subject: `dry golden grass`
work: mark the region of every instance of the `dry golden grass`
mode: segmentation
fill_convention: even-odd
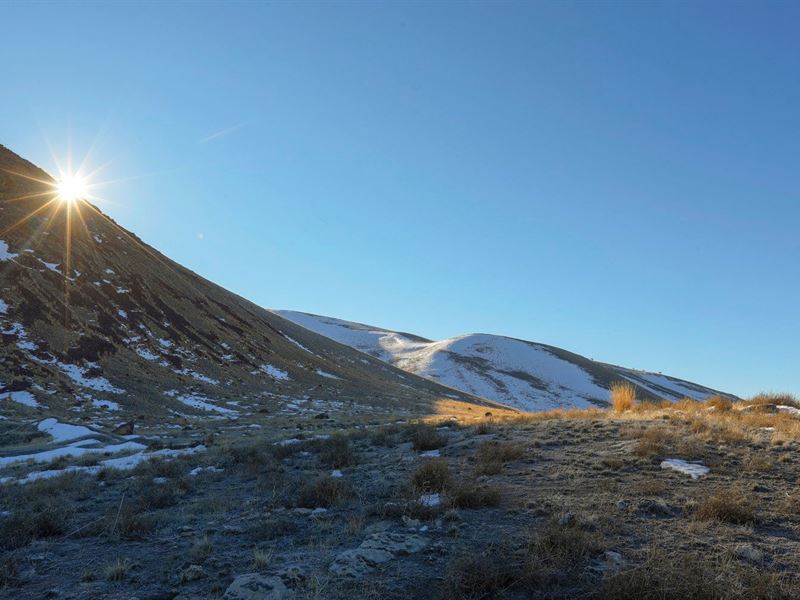
[[[673,443],[676,438],[676,432],[664,427],[652,427],[644,430],[640,433],[639,442],[634,452],[637,456],[644,457],[650,457],[662,454],[666,451],[668,445]]]
[[[613,411],[618,414],[631,410],[637,403],[635,386],[627,382],[619,382],[613,384],[610,389],[611,395],[611,400]]]
[[[715,395],[705,400],[706,406],[714,409],[720,411],[727,411],[731,410],[733,406],[733,402],[728,398],[719,395]]]
[[[478,449],[476,459],[477,460],[475,469],[476,473],[485,475],[496,474],[500,472],[505,464],[521,458],[525,455],[526,447],[520,443],[489,441],[481,444]]]
[[[694,551],[669,554],[662,549],[650,549],[643,562],[618,572],[611,571],[605,575],[598,591],[592,596],[604,600],[683,600],[689,598],[696,598],[712,600],[773,600],[796,597],[796,593],[786,573],[768,572],[721,553],[713,554],[706,551]]]
[[[752,503],[748,494],[743,490],[734,488],[717,491],[714,495],[702,497],[695,506],[694,517],[700,520],[713,520],[735,524],[748,524],[756,521],[755,507]]]

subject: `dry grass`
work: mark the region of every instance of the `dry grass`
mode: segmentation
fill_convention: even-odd
[[[272,563],[273,555],[273,551],[266,551],[258,549],[255,549],[253,553],[253,567],[257,570],[262,571],[268,569]]]
[[[321,442],[320,455],[320,462],[325,466],[330,468],[337,469],[352,466],[357,462],[356,454],[352,447],[348,438],[342,435],[335,435]]]
[[[521,458],[525,455],[526,447],[520,443],[489,441],[481,444],[478,449],[476,457],[477,461],[475,469],[477,474],[489,475],[499,473],[505,464]]]
[[[502,495],[500,488],[492,486],[481,485],[475,482],[470,482],[456,486],[447,493],[447,503],[450,508],[471,509],[477,509],[497,506],[501,503]]]
[[[338,504],[351,497],[352,493],[350,486],[339,478],[335,478],[328,476],[322,476],[314,483],[305,485],[299,489],[297,500],[297,506],[307,508],[326,508]]]
[[[20,504],[17,509],[13,511],[10,517],[4,518],[0,530],[0,548],[5,549],[20,548],[37,539],[48,538],[62,535],[67,533],[72,512],[71,506],[61,498],[57,496],[46,496],[35,500],[28,504]]]
[[[694,517],[700,520],[712,520],[735,524],[747,524],[756,522],[755,508],[746,492],[735,488],[718,491],[714,495],[702,497],[695,506]]]
[[[490,546],[477,553],[460,553],[449,564],[444,576],[440,596],[444,600],[478,600],[496,597],[499,593],[517,583],[520,578],[520,571],[525,567],[513,558],[513,549],[494,546]]]
[[[658,455],[664,454],[669,444],[673,443],[676,438],[676,432],[665,427],[650,427],[640,432],[638,446],[633,450],[637,456],[644,457],[652,457]]]
[[[631,410],[636,404],[636,389],[631,383],[625,382],[619,382],[612,384],[610,390],[612,407],[614,412],[620,414]]]
[[[437,430],[436,425],[421,423],[412,426],[408,432],[408,438],[412,443],[414,450],[419,451],[427,451],[441,448],[447,444],[447,436]]]
[[[560,568],[571,566],[599,552],[602,548],[599,535],[595,532],[584,527],[578,518],[566,526],[553,519],[544,528],[534,534],[529,545],[529,559],[533,559],[540,564],[547,564]]]
[[[642,563],[618,572],[610,572],[605,576],[597,593],[593,596],[603,600],[682,600],[690,598],[713,600],[776,600],[796,597],[796,590],[791,586],[786,573],[769,572],[723,555],[704,552],[685,552],[678,554],[668,554],[662,549],[651,549]]]
[[[425,461],[419,465],[411,475],[410,481],[413,487],[417,490],[423,492],[442,492],[451,485],[451,477],[448,465],[445,459],[439,458]]]
[[[118,558],[116,561],[109,564],[103,569],[104,577],[107,581],[120,582],[124,580],[132,565],[128,559],[124,559]]]
[[[718,395],[705,399],[706,406],[714,409],[720,411],[728,411],[732,409],[733,405],[732,400],[726,397]]]

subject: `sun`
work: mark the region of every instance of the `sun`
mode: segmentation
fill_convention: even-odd
[[[89,195],[88,188],[89,188],[87,180],[79,175],[76,174],[68,175],[63,176],[57,181],[56,188],[58,199],[63,202],[69,203],[73,203],[80,199],[84,199]]]

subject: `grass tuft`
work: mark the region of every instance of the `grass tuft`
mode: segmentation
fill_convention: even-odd
[[[636,391],[634,386],[628,382],[619,382],[612,384],[610,389],[612,406],[615,413],[621,413],[632,410],[636,403]]]

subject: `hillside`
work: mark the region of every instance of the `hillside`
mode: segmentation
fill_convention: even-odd
[[[0,410],[4,417],[60,416],[83,421],[101,429],[130,419],[142,423],[191,422],[199,419],[234,420],[241,418],[252,424],[253,415],[334,412],[353,405],[348,414],[375,411],[406,413],[428,412],[441,397],[472,402],[476,399],[421,378],[417,378],[296,325],[216,285],[167,258],[84,201],[71,205],[53,199],[52,178],[40,169],[0,145]]]
[[[636,385],[641,398],[675,400],[685,397],[701,400],[721,392],[690,382],[656,373],[645,372],[597,362],[556,347],[502,336],[483,334],[470,334],[434,342],[422,337],[328,317],[287,310],[278,310],[278,314],[300,325],[409,372],[437,381],[453,388],[519,409],[535,411],[569,407],[581,408],[608,403],[610,385],[624,379]]]

